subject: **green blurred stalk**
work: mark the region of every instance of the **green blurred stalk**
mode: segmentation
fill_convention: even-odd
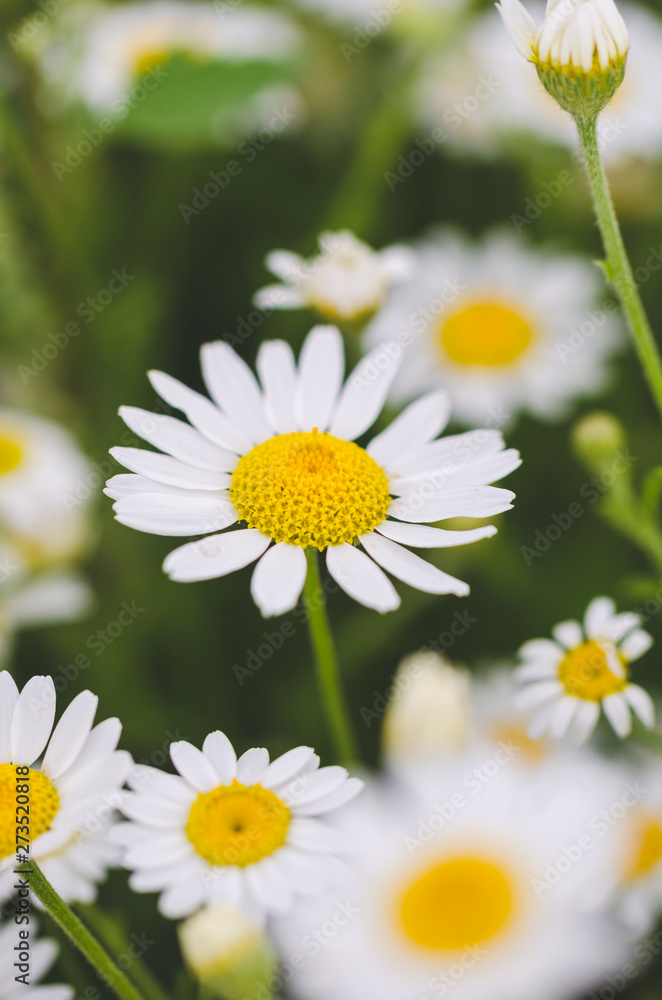
[[[112,917],[93,905],[84,907],[85,916],[88,923],[105,946],[111,951],[117,954],[122,954],[126,949],[127,943],[124,931]],[[146,1000],[169,1000],[168,996],[140,957],[133,960],[131,966],[131,978],[142,991]]]

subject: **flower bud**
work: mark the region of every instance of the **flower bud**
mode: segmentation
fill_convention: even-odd
[[[468,673],[455,668],[439,654],[429,651],[410,655],[402,661],[395,675],[390,699],[383,722],[383,743],[386,756],[400,760],[425,759],[462,748],[468,740],[471,717],[470,694],[470,679]]]
[[[226,904],[213,904],[204,908],[181,924],[178,929],[181,949],[187,966],[206,989],[227,1000],[267,1000],[273,995],[269,984],[273,978],[277,960],[275,952],[267,937],[239,911]]]
[[[548,0],[544,20],[539,28],[519,0],[501,0],[497,5],[509,33],[518,50],[535,66],[543,86],[562,108],[577,118],[593,118],[603,109],[613,96],[623,79],[629,43],[627,28],[613,0]]]
[[[616,452],[624,448],[627,442],[625,432],[623,427],[616,417],[605,411],[596,411],[584,417],[575,424],[572,431],[572,445],[577,455],[592,471],[601,472],[610,461]]]

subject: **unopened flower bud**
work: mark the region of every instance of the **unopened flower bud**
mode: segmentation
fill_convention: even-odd
[[[596,411],[584,417],[575,424],[572,431],[572,444],[577,455],[592,471],[601,472],[617,452],[625,447],[627,441],[624,429],[616,417],[607,412],[601,411]]]

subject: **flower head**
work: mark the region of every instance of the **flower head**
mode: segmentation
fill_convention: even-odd
[[[41,985],[36,981],[41,979],[57,958],[58,948],[56,942],[48,938],[37,938],[34,918],[30,919],[30,936],[27,942],[27,961],[22,963],[18,947],[25,938],[18,936],[22,926],[12,921],[0,929],[0,1000],[23,1000],[26,996],[31,1000],[71,1000],[75,994],[74,989],[68,985],[58,984]],[[27,966],[27,978],[21,981],[16,976],[25,975],[23,969],[17,969],[17,963]]]
[[[53,730],[57,695],[53,680],[45,676],[33,676],[20,693],[10,674],[4,670],[0,675],[0,889],[0,900],[12,894],[17,851],[16,808],[17,783],[27,786],[23,793],[29,797],[30,819],[30,857],[37,861],[54,887],[65,899],[91,902],[95,895],[95,883],[103,878],[107,866],[116,860],[118,851],[107,839],[108,821],[122,799],[119,791],[133,765],[128,752],[116,750],[121,731],[119,719],[111,718],[92,727],[99,699],[89,691],[84,691],[71,702]],[[40,767],[34,765],[44,753]]]
[[[319,254],[308,260],[286,250],[275,250],[266,257],[266,266],[285,283],[265,287],[256,294],[255,302],[261,309],[312,307],[325,318],[333,320],[354,320],[366,317],[381,305],[391,285],[409,276],[413,266],[413,255],[405,247],[393,246],[379,252],[375,251],[348,231],[322,233],[319,238]]]
[[[342,339],[336,327],[315,327],[305,341],[297,367],[290,346],[281,340],[262,343],[256,360],[261,385],[240,357],[223,341],[202,346],[202,372],[214,403],[161,372],[150,373],[152,384],[167,402],[185,412],[192,425],[131,407],[121,407],[120,414],[131,429],[166,454],[126,447],[112,449],[113,456],[134,474],[114,476],[107,485],[118,521],[139,530],[166,535],[212,535],[172,551],[163,566],[172,579],[187,583],[224,576],[257,561],[250,592],[264,615],[282,614],[296,606],[307,576],[306,550],[325,550],[328,572],[347,594],[366,606],[384,612],[398,608],[401,599],[383,570],[424,592],[466,594],[468,586],[405,549],[457,546],[495,534],[492,526],[454,532],[424,524],[459,516],[485,518],[510,508],[514,493],[488,485],[519,466],[519,453],[505,447],[499,431],[484,430],[437,440],[451,413],[446,395],[434,391],[413,403],[364,448],[354,442],[377,420],[402,352],[397,342],[381,344],[361,361],[343,386],[344,359]],[[240,530],[217,533],[241,521]]]
[[[648,692],[629,681],[629,664],[644,654],[652,644],[652,637],[641,628],[641,617],[631,612],[616,614],[614,602],[606,597],[597,597],[587,607],[582,628],[578,621],[564,621],[552,629],[553,639],[534,639],[524,644],[519,652],[524,664],[517,669],[517,678],[527,685],[517,698],[522,709],[540,708],[531,726],[531,735],[538,735],[548,731],[559,739],[570,729],[574,742],[581,744],[589,737],[597,722],[601,707],[614,730],[623,739],[631,730],[631,711],[649,728],[654,724],[654,707]]]
[[[342,841],[319,817],[351,801],[364,785],[340,766],[319,768],[319,759],[309,747],[297,747],[270,763],[266,749],[249,749],[238,760],[229,739],[218,730],[206,737],[201,750],[184,741],[173,743],[169,751],[178,776],[168,775],[148,766],[136,766],[129,782],[135,793],[127,797],[121,809],[131,821],[118,827],[114,838],[127,847],[124,864],[134,872],[130,884],[135,891],[161,891],[159,906],[164,915],[175,918],[190,914],[206,903],[226,903],[243,911],[248,918],[260,921],[265,913],[287,911],[296,895],[318,891],[330,882],[337,870],[336,852],[342,849]]]
[[[534,64],[545,88],[564,110],[582,117],[594,117],[610,100],[622,82],[629,45],[627,28],[613,0],[548,0],[544,21],[539,29],[520,0],[501,0],[497,5],[512,39],[519,51]]]

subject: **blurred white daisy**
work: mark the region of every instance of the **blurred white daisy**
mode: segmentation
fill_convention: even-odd
[[[636,772],[641,786],[646,792],[636,808],[629,811],[624,822],[618,828],[623,850],[622,857],[622,892],[621,913],[628,924],[637,933],[643,933],[655,925],[662,911],[662,777],[658,758],[652,758]]]
[[[291,53],[298,42],[298,33],[289,20],[274,11],[248,4],[239,6],[219,5],[198,0],[141,0],[117,5],[95,4],[73,10],[69,29],[70,37],[59,38],[41,52],[41,60],[45,77],[68,85],[70,91],[95,108],[121,110],[118,104],[127,99],[130,87],[150,72],[155,73],[174,55],[185,55],[197,61],[280,59]]]
[[[386,781],[369,783],[362,796],[339,817],[338,827],[353,844],[352,874],[332,891],[303,902],[293,913],[272,922],[276,942],[284,959],[300,951],[312,929],[320,928],[323,940],[318,950],[305,949],[305,960],[294,968],[287,990],[307,1000],[346,1000],[422,998],[448,993],[459,1000],[544,1000],[551,996],[580,996],[623,961],[632,945],[616,925],[598,912],[613,882],[614,845],[591,830],[592,816],[623,793],[621,777],[605,763],[586,758],[571,769],[547,768],[544,773],[505,766],[478,774],[489,762],[460,755],[440,762],[427,798]],[[572,844],[574,864],[565,853]]]
[[[266,749],[249,749],[238,760],[229,739],[218,730],[205,738],[202,751],[183,740],[170,745],[171,759],[180,776],[169,775],[151,767],[137,765],[128,780],[135,793],[127,795],[121,809],[131,821],[117,827],[113,838],[127,848],[123,864],[134,871],[129,883],[136,892],[161,892],[159,907],[164,915],[175,919],[189,914],[208,902],[223,902],[242,910],[251,919],[261,920],[266,913],[289,910],[296,895],[318,892],[328,885],[342,865],[335,856],[343,842],[320,817],[351,801],[364,785],[338,765],[319,769],[319,759],[309,747],[297,747],[270,763]]]
[[[614,601],[606,597],[597,597],[588,605],[582,626],[578,621],[564,621],[552,629],[553,639],[536,639],[526,642],[519,651],[523,664],[517,669],[516,678],[527,686],[518,696],[518,704],[525,709],[539,709],[531,725],[530,734],[535,736],[548,731],[556,738],[562,738],[569,729],[574,743],[581,744],[590,736],[598,720],[601,708],[617,735],[624,739],[631,731],[631,711],[649,728],[654,724],[654,706],[648,692],[629,681],[629,664],[643,655],[652,646],[652,637],[642,629],[640,616],[630,612],[616,614]]]
[[[246,527],[185,544],[168,555],[163,567],[173,580],[191,582],[224,576],[259,560],[251,581],[251,594],[264,615],[282,614],[296,606],[307,576],[306,549],[326,550],[326,565],[331,576],[350,597],[383,613],[398,608],[401,599],[383,569],[412,586],[429,593],[466,595],[469,587],[403,547],[430,548],[464,544],[491,536],[496,530],[489,526],[457,532],[428,526],[432,522],[459,516],[486,518],[510,508],[514,493],[488,485],[519,466],[519,453],[505,448],[499,431],[487,430],[436,439],[451,414],[446,395],[435,391],[414,402],[364,449],[353,442],[377,420],[402,352],[396,343],[382,344],[360,361],[343,386],[344,358],[342,337],[335,327],[315,327],[307,337],[297,366],[288,343],[268,340],[260,346],[257,361],[261,387],[245,362],[223,341],[202,346],[202,373],[214,403],[161,372],[149,373],[154,388],[171,405],[184,411],[193,425],[128,406],[119,410],[130,429],[166,454],[126,447],[113,448],[110,453],[134,474],[114,476],[106,487],[119,522],[139,530],[168,536],[208,534],[243,521]]]
[[[397,402],[438,386],[447,389],[452,399],[454,417],[464,422],[503,426],[519,411],[527,411],[545,420],[561,417],[575,398],[598,391],[606,384],[606,360],[619,340],[613,314],[616,308],[614,301],[608,311],[597,304],[603,286],[596,268],[588,259],[533,249],[507,233],[494,232],[475,245],[454,232],[441,230],[418,246],[415,277],[395,290],[365,330],[368,346],[392,338],[410,344],[392,390]]]
[[[90,532],[89,511],[94,472],[69,433],[54,423],[18,410],[0,410],[0,532],[19,553],[23,561],[34,569],[69,562],[80,557],[89,543]]]
[[[91,588],[81,575],[72,571],[45,570],[32,573],[19,551],[11,546],[0,543],[0,663],[5,662],[11,650],[15,634],[22,629],[62,622],[74,621],[84,616],[91,607],[93,597]]]
[[[421,74],[414,96],[417,117],[426,129],[442,128],[446,137],[442,148],[489,157],[504,153],[523,158],[531,154],[531,138],[576,151],[577,145],[576,129],[571,118],[554,101],[513,45],[504,44],[502,20],[494,10],[481,15],[453,51],[430,60]],[[656,13],[635,3],[625,3],[621,8],[632,42],[623,82],[598,121],[598,132],[604,160],[611,167],[624,167],[634,159],[656,163],[662,153],[662,120],[658,112],[657,85],[659,54],[662,43],[662,18]],[[543,209],[577,181],[582,169],[578,159],[573,171],[550,177],[532,199],[532,222],[538,209],[533,198],[539,195]],[[544,16],[544,4],[526,4],[537,22]]]
[[[520,766],[537,766],[546,761],[550,754],[565,750],[566,746],[542,736],[535,739],[528,734],[528,718],[517,705],[517,696],[521,691],[521,686],[514,677],[512,668],[496,666],[484,674],[472,675],[471,694],[471,703],[473,711],[473,724],[471,732],[471,746],[476,747],[493,747],[503,744],[517,749],[516,760]]]
[[[286,250],[275,250],[266,257],[266,267],[284,283],[263,288],[255,295],[255,304],[262,309],[284,309],[310,307],[326,318],[340,321],[364,318],[381,306],[392,284],[410,277],[414,264],[414,255],[407,247],[395,245],[378,252],[348,231],[322,233],[319,238],[319,253],[314,257],[307,259]]]
[[[352,26],[358,34],[364,30],[369,40],[384,30],[388,33],[409,35],[413,34],[429,41],[430,33],[446,24],[448,17],[467,5],[466,0],[408,0],[398,5],[377,7],[372,0],[311,0],[296,0],[300,6],[322,16],[332,23],[347,27]],[[352,43],[352,36],[348,36],[348,43]],[[364,45],[356,51],[361,51]]]
[[[99,698],[88,691],[81,692],[70,704],[53,730],[56,696],[53,679],[43,676],[32,677],[20,693],[10,674],[4,670],[0,675],[0,900],[11,895],[17,854],[17,834],[24,834],[30,841],[29,858],[36,861],[56,890],[67,900],[92,901],[96,894],[96,884],[105,874],[106,858],[116,859],[117,852],[105,835],[109,817],[120,802],[120,790],[133,764],[128,752],[115,750],[122,730],[119,719],[110,718],[92,728]],[[29,828],[27,832],[17,827],[17,785],[29,785]],[[34,765],[44,753],[40,767]]]
[[[0,929],[0,1000],[23,1000],[26,996],[30,1000],[71,1000],[76,992],[68,985],[47,985],[41,986],[37,983],[45,974],[57,958],[58,946],[52,939],[36,937],[34,919],[30,921],[28,946],[29,950],[29,974],[24,982],[17,982],[17,977],[23,974],[15,965],[18,960],[17,948],[24,940],[19,937],[20,931],[26,929],[24,925],[18,925],[12,921]],[[30,984],[26,988],[25,982]]]

